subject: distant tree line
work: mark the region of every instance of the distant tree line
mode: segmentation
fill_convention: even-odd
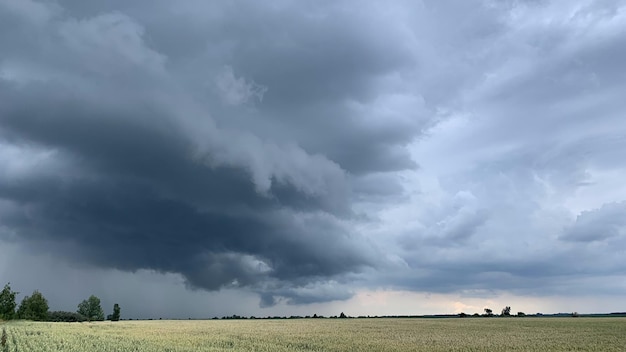
[[[16,301],[16,297],[19,292],[13,291],[8,282],[0,293],[0,320],[4,320],[21,319],[37,321],[66,322],[99,321],[105,320],[104,312],[102,308],[100,299],[94,295],[78,304],[77,312],[55,311],[49,312],[48,302],[41,292],[36,290],[29,296],[25,296],[18,307]],[[113,313],[107,316],[107,320],[116,321],[120,320],[121,311],[120,306],[116,303],[113,308]]]
[[[19,292],[14,292],[8,282],[0,293],[0,320],[21,319],[39,321],[64,322],[105,321],[105,315],[99,298],[93,295],[79,303],[76,312],[58,311],[49,311],[48,302],[41,292],[36,290],[29,296],[25,296],[18,306],[16,302],[16,297]],[[237,315],[218,317],[212,319],[337,319],[360,318],[447,318],[458,317],[462,318],[475,317],[496,317],[491,308],[484,308],[484,314],[475,313],[470,315],[463,312],[458,314],[414,315],[402,315],[366,316],[351,317],[342,312],[338,315],[325,317],[317,314],[304,316],[285,316],[249,317]],[[121,307],[115,302],[112,314],[106,315],[106,320],[119,321],[121,317]],[[626,311],[607,314],[587,314],[584,316],[626,316]],[[505,306],[501,312],[500,317],[511,317],[511,306]],[[576,311],[572,313],[562,313],[547,315],[545,316],[580,316]],[[519,317],[526,317],[525,313],[520,311],[515,315]],[[541,312],[528,316],[544,316]]]
[[[457,315],[462,318],[469,317],[493,317],[498,315],[494,314],[492,309],[488,308],[484,308],[484,314],[481,315],[477,313],[472,314],[474,315],[469,315],[463,312],[459,314]],[[502,317],[506,317],[513,316],[512,314],[511,316],[511,308],[510,306],[506,306],[506,307],[502,309],[500,316]],[[518,312],[517,315],[519,317],[523,317],[527,315],[523,312]]]

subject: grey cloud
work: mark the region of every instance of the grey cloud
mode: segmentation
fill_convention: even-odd
[[[361,177],[356,177],[353,181],[353,189],[354,193],[359,200],[367,202],[376,202],[386,199],[402,197],[404,196],[404,189],[399,179],[395,175],[387,173],[379,173],[377,174],[368,174]]]
[[[487,216],[484,212],[466,209],[461,209],[457,214],[444,221],[437,224],[437,228],[439,228],[441,238],[436,238],[436,241],[448,245],[452,242],[458,242],[467,240],[476,230],[476,228],[483,224],[486,220]]]
[[[438,207],[424,210],[422,214],[415,214],[415,218],[417,222],[415,226],[404,233],[398,238],[398,242],[405,250],[412,251],[422,247],[436,246],[443,247],[450,247],[466,245],[471,238],[485,222],[489,219],[490,211],[485,208],[481,208],[479,200],[470,192],[466,191],[460,191]]]
[[[511,292],[523,295],[539,296],[550,295],[567,295],[567,288],[576,290],[576,294],[582,295],[598,293],[615,294],[615,288],[611,284],[613,275],[623,275],[624,266],[614,263],[620,255],[616,253],[605,254],[609,257],[599,260],[603,254],[580,247],[569,250],[552,249],[551,253],[532,254],[526,248],[515,248],[503,249],[501,253],[482,251],[478,248],[465,248],[461,251],[434,249],[430,248],[426,251],[413,253],[413,259],[408,268],[396,268],[393,273],[377,279],[379,284],[411,290],[446,293],[463,292],[467,290],[481,292]],[[576,284],[576,279],[583,280],[593,278],[599,282],[606,282],[594,287],[585,287]],[[524,257],[515,254],[522,253]]]
[[[578,215],[575,222],[572,226],[565,230],[561,238],[567,241],[578,241],[585,242],[602,241],[620,236],[626,235],[626,202],[605,204],[600,208],[588,211],[585,211]]]
[[[572,287],[574,278],[593,278],[598,282],[605,280],[607,285],[577,289],[577,294],[614,294],[616,289],[609,284],[613,275],[621,275],[625,269],[621,260],[623,243],[622,202],[607,204],[598,209],[582,213],[574,223],[569,211],[561,205],[561,199],[568,199],[572,193],[590,186],[580,182],[594,177],[584,171],[594,173],[587,162],[574,163],[582,145],[588,151],[589,144],[583,143],[554,151],[536,150],[527,154],[506,154],[505,160],[467,169],[449,180],[449,187],[465,187],[466,191],[458,192],[436,202],[413,206],[412,213],[415,221],[402,228],[396,239],[401,250],[397,251],[401,259],[394,267],[395,274],[378,279],[386,284],[412,290],[428,289],[439,292],[458,292],[466,289],[515,292],[524,295],[541,295],[564,294],[564,287]],[[595,153],[584,155],[597,168]],[[597,150],[606,150],[600,145],[595,143]],[[614,170],[618,165],[612,164],[607,170]],[[428,170],[429,162],[423,167]]]
[[[325,283],[313,282],[301,287],[275,290],[267,289],[260,293],[262,307],[269,307],[277,304],[282,301],[289,305],[307,304],[334,301],[342,301],[353,297],[354,291],[337,282],[332,281]]]
[[[225,66],[223,70],[216,78],[215,84],[219,90],[222,101],[230,105],[240,105],[248,103],[252,98],[256,98],[258,101],[262,101],[264,95],[267,91],[267,87],[258,84],[253,81],[249,82],[240,77],[236,77],[231,66]]]

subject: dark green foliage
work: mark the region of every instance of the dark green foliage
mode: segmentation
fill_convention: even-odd
[[[16,298],[17,292],[11,290],[10,283],[7,283],[4,287],[2,291],[0,291],[0,319],[5,320],[9,320],[15,318]]]
[[[44,321],[48,320],[48,312],[49,308],[48,303],[44,296],[36,289],[31,296],[24,297],[17,311],[18,318],[23,319],[38,321]]]
[[[519,312],[518,311],[517,316],[522,317],[526,316],[525,315],[525,313],[523,312]]]
[[[347,318],[347,317],[342,311],[339,317],[340,318]]]
[[[510,316],[511,314],[510,315],[511,307],[509,306],[507,306],[503,309],[502,310],[501,315],[504,316]]]
[[[484,311],[485,311],[485,315],[488,316],[493,316],[493,311],[491,309],[487,308],[485,308]]]
[[[87,320],[87,318],[80,314],[79,313],[62,311],[53,311],[48,314],[48,320],[54,322],[82,322]]]
[[[102,321],[105,319],[104,312],[100,304],[100,299],[92,294],[87,300],[85,300],[78,305],[78,309],[77,313],[82,315],[86,317],[90,321]]]
[[[120,312],[121,310],[119,304],[115,303],[113,309],[113,314],[111,315],[109,320],[114,321],[119,321],[120,319]]]

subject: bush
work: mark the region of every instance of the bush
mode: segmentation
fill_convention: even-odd
[[[80,314],[75,312],[59,311],[52,311],[54,312],[50,312],[48,316],[48,320],[52,322],[82,322],[87,320],[87,318]]]

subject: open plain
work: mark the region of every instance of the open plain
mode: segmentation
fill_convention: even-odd
[[[82,323],[59,323],[16,321],[0,324],[5,336],[0,352],[34,351],[79,351],[83,352],[126,351],[144,352],[155,351],[343,351],[626,351],[626,318],[527,318],[388,319],[382,318],[360,319],[229,320],[133,321]]]

